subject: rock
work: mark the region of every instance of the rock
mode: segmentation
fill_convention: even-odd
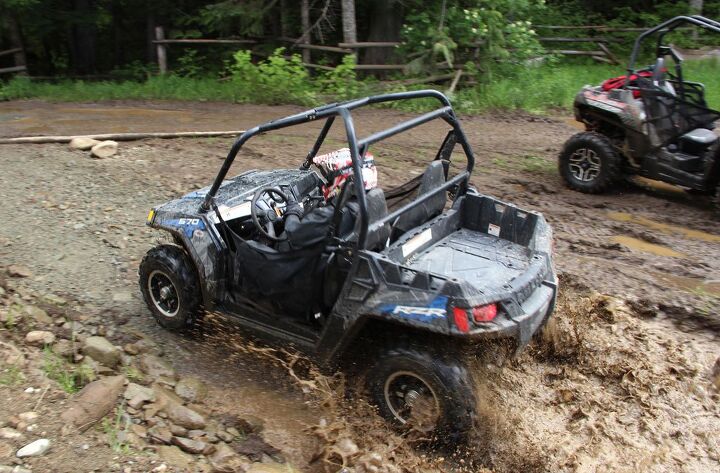
[[[146,402],[155,402],[155,393],[152,389],[133,383],[129,383],[125,391],[124,397],[128,402],[129,406],[135,409],[139,409]]]
[[[216,451],[208,459],[215,472],[222,473],[231,473],[245,470],[248,465],[248,462],[225,443],[221,443],[216,446]]]
[[[234,440],[234,436],[228,432],[224,431],[221,430],[216,433],[217,437],[224,442],[231,442]]]
[[[101,159],[111,157],[117,153],[118,146],[118,142],[107,140],[109,141],[103,141],[99,143],[94,145],[91,149],[91,153],[93,157]]]
[[[184,406],[176,404],[165,410],[170,420],[180,426],[189,429],[203,429],[206,425],[206,421],[203,416],[195,411]]]
[[[174,436],[185,437],[188,435],[188,431],[186,428],[172,424],[170,426],[170,430]]]
[[[14,448],[10,445],[9,444],[4,442],[0,442],[0,459],[4,460],[12,458],[12,455],[14,451]]]
[[[158,410],[169,408],[174,405],[183,405],[183,400],[172,391],[169,390],[157,383],[152,385],[153,392],[155,393],[156,404],[159,406]]]
[[[52,332],[46,331],[31,331],[26,334],[25,340],[27,344],[40,347],[53,344],[55,341],[55,336]]]
[[[145,354],[140,357],[139,364],[139,368],[149,376],[152,378],[157,378],[164,376],[174,379],[176,378],[175,372],[167,362],[156,356],[151,354]]]
[[[256,433],[250,434],[236,446],[236,451],[241,454],[245,455],[252,460],[259,461],[262,457],[263,453],[272,456],[279,454],[280,450],[267,443],[260,435]]]
[[[166,427],[158,426],[154,426],[147,430],[147,435],[150,440],[155,443],[165,444],[169,444],[172,440],[173,436],[170,430]]]
[[[20,466],[16,466],[12,467],[13,466],[0,465],[0,473],[32,473],[32,471],[21,467]]]
[[[34,319],[38,324],[45,325],[49,325],[53,323],[53,319],[43,310],[35,306],[29,305],[24,308],[25,313]]]
[[[186,452],[194,454],[202,454],[210,446],[206,443],[198,440],[194,440],[182,437],[173,436],[171,440],[172,444],[177,446]]]
[[[85,151],[89,150],[96,145],[101,143],[100,141],[87,137],[81,136],[72,138],[69,144],[70,149]]]
[[[160,458],[164,461],[183,470],[188,470],[193,461],[193,457],[183,452],[177,446],[160,446],[157,451]]]
[[[100,363],[108,367],[113,368],[120,362],[121,354],[121,350],[116,347],[103,337],[97,336],[91,336],[86,339],[83,346],[83,354],[89,356]]]
[[[75,353],[75,349],[72,342],[66,339],[59,339],[53,346],[53,352],[57,355],[64,358],[72,359]]]
[[[132,424],[131,427],[132,432],[141,438],[147,438],[148,432],[147,434],[147,430],[144,426],[137,424]]]
[[[7,274],[12,277],[25,278],[30,278],[33,274],[27,267],[20,265],[9,265],[7,268]]]
[[[22,433],[12,428],[8,427],[3,427],[5,428],[0,428],[0,439],[4,439],[13,440],[21,438],[23,435]]]
[[[252,463],[245,473],[297,473],[298,471],[291,466],[287,464],[271,463]]]
[[[175,387],[175,393],[188,402],[198,402],[203,400],[207,395],[207,388],[203,382],[196,378],[192,377],[184,377],[179,380]]]
[[[39,439],[23,447],[17,451],[16,456],[19,458],[44,455],[50,447],[50,440],[42,438],[44,439]]]
[[[18,418],[22,421],[29,423],[35,421],[39,416],[40,415],[36,412],[32,411],[29,411],[18,414]]]
[[[137,345],[131,343],[123,345],[123,350],[128,354],[134,356],[140,354],[140,351]]]
[[[81,432],[85,430],[108,414],[115,405],[118,397],[122,391],[125,379],[123,376],[114,376],[101,379],[93,382],[84,387],[70,402],[70,407],[61,415],[61,419],[67,424],[66,427],[77,427]]]

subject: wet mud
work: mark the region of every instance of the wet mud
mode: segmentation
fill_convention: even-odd
[[[719,380],[713,372],[720,328],[720,223],[713,219],[708,200],[645,183],[625,185],[606,195],[588,196],[565,189],[557,175],[554,159],[563,142],[577,130],[563,117],[554,119],[509,113],[464,118],[462,123],[477,156],[473,182],[480,191],[545,214],[555,231],[555,262],[564,286],[554,321],[519,359],[484,354],[474,359],[482,415],[471,447],[460,452],[428,451],[420,440],[389,429],[358,396],[344,396],[345,379],[319,375],[307,361],[251,343],[230,320],[214,315],[203,332],[188,338],[161,331],[151,320],[137,290],[136,271],[144,252],[165,237],[143,226],[148,208],[211,182],[232,139],[156,140],[121,143],[118,156],[99,161],[61,145],[0,145],[0,218],[0,258],[4,264],[25,264],[34,275],[23,282],[36,291],[59,294],[78,301],[83,310],[106,314],[109,324],[122,317],[137,334],[159,342],[180,373],[197,375],[210,385],[209,399],[217,412],[253,416],[264,424],[266,439],[304,471],[338,471],[343,465],[358,471],[581,471],[714,471],[720,467]],[[174,131],[240,129],[299,110],[294,107],[268,107],[215,104],[158,103],[50,104],[39,102],[0,103],[0,136],[138,131]],[[381,185],[391,185],[418,174],[432,158],[446,129],[426,126],[395,138],[373,150],[381,172]],[[319,126],[305,126],[250,141],[234,168],[235,173],[253,168],[297,167],[304,157]],[[357,120],[361,135],[412,116],[394,111],[370,110],[358,113]],[[341,147],[343,136],[331,133],[329,146]]]

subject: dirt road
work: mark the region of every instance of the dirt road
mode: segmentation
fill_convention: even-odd
[[[517,423],[530,414],[543,421],[519,429],[525,441],[536,435],[568,442],[546,451],[539,440],[524,443],[534,450],[526,465],[507,462],[521,452],[497,448],[486,464],[505,472],[519,466],[542,470],[596,471],[598,457],[620,465],[644,461],[653,469],[657,458],[672,463],[679,457],[689,466],[687,471],[699,471],[718,462],[718,410],[712,394],[691,392],[688,413],[704,411],[711,417],[672,438],[673,421],[662,410],[683,399],[662,392],[650,400],[637,386],[658,391],[653,382],[705,385],[717,346],[720,300],[720,224],[712,218],[709,203],[671,188],[646,183],[625,186],[612,195],[588,196],[564,189],[555,170],[555,156],[562,144],[576,129],[565,119],[549,119],[515,113],[467,117],[462,121],[477,158],[474,183],[480,191],[544,213],[555,229],[556,263],[565,280],[627,301],[612,323],[598,318],[598,300],[585,289],[576,289],[577,301],[569,300],[565,307],[577,311],[559,320],[597,323],[583,340],[569,340],[567,346],[580,346],[560,363],[548,360],[545,346],[525,356],[492,382],[493,398],[516,409]],[[92,160],[86,153],[69,150],[66,145],[0,145],[0,218],[0,261],[4,264],[23,263],[35,274],[27,283],[34,290],[61,294],[79,302],[86,311],[105,312],[108,318],[131,316],[133,328],[162,342],[179,370],[199,375],[212,384],[211,397],[220,409],[264,417],[269,438],[299,465],[306,465],[317,444],[304,430],[327,414],[293,386],[281,368],[250,354],[213,343],[177,337],[156,329],[139,297],[136,280],[137,264],[160,235],[144,227],[145,215],[152,206],[210,183],[229,147],[230,139],[183,140],[122,142],[118,156],[103,160]],[[138,131],[236,130],[300,110],[294,107],[268,107],[221,104],[151,103],[52,104],[40,102],[0,102],[0,137]],[[381,186],[420,172],[446,131],[426,126],[395,138],[373,151],[381,171]],[[238,172],[253,168],[296,167],[304,158],[317,126],[309,126],[252,141],[233,169]],[[358,113],[358,129],[364,134],[409,116],[395,111],[369,110]],[[621,398],[622,384],[634,386],[630,398],[615,412],[612,426],[599,426],[603,403]],[[630,443],[627,426],[641,420],[651,433],[636,428],[640,438],[620,456],[612,436]],[[637,368],[625,364],[643,360],[643,352],[666,368],[670,354],[677,360],[680,374],[662,373],[645,360]],[[588,355],[611,346],[629,355],[625,361],[613,360],[606,365]],[[653,460],[638,457],[643,449],[665,445]],[[568,390],[568,400],[555,400],[557,390]],[[330,145],[342,145],[342,135],[331,135]],[[656,415],[645,420],[643,403]],[[714,440],[704,438],[706,429],[715,430]],[[645,352],[629,341],[641,339]],[[696,443],[682,446],[685,434]],[[637,319],[638,312],[653,319]]]

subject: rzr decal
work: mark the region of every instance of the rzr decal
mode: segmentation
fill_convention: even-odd
[[[446,310],[448,299],[444,296],[438,296],[431,301],[429,305],[422,307],[406,305],[390,304],[384,304],[380,306],[380,312],[387,315],[391,315],[411,320],[423,322],[430,322],[439,318],[445,318],[447,314]]]

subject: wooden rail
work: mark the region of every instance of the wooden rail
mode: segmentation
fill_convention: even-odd
[[[4,73],[25,72],[27,71],[27,67],[23,65],[19,66],[16,66],[4,68],[0,68],[0,74]]]
[[[18,47],[18,48],[9,49],[9,50],[0,51],[0,56],[1,56],[18,53],[23,51],[23,49]]]

